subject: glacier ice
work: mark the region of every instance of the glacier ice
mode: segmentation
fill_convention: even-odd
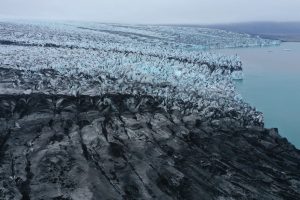
[[[15,79],[20,80],[13,83],[13,88],[20,87],[23,79],[30,80],[39,80],[29,84],[25,87],[26,91],[75,95],[79,94],[88,95],[99,95],[110,93],[141,95],[147,95],[164,99],[163,107],[173,108],[177,102],[182,102],[181,107],[186,103],[193,104],[194,108],[186,109],[197,113],[197,107],[206,107],[206,114],[210,113],[210,109],[221,108],[229,111],[231,108],[235,108],[249,116],[253,115],[258,121],[262,122],[261,114],[244,102],[236,92],[232,80],[243,78],[242,61],[236,56],[226,56],[205,51],[206,49],[275,45],[279,42],[254,37],[244,34],[240,34],[218,30],[193,27],[156,26],[152,25],[126,25],[87,23],[48,23],[26,22],[7,22],[0,22],[0,67],[22,71]]]

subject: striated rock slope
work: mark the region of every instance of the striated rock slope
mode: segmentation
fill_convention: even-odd
[[[281,199],[298,200],[300,193],[300,152],[278,135],[277,130],[269,130],[256,126],[245,128],[240,122],[240,118],[233,112],[224,113],[222,109],[212,112],[216,115],[203,117],[184,112],[180,109],[165,109],[160,106],[160,100],[149,96],[107,95],[97,97],[33,94],[29,95],[1,95],[0,124],[0,199],[44,199],[87,199],[198,199]]]

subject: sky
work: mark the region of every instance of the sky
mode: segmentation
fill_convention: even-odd
[[[178,24],[203,24],[226,23],[237,22],[260,21],[300,21],[300,0],[0,0],[0,18],[30,19],[51,20],[64,20],[87,21],[126,23]]]

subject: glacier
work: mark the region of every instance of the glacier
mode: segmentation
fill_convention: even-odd
[[[145,25],[128,25],[68,22],[25,22],[5,21],[0,23],[0,66],[4,69],[14,70],[14,78],[4,82],[13,81],[13,84],[0,84],[1,90],[12,93],[20,90],[35,93],[74,95],[103,95],[107,93],[120,94],[147,95],[163,99],[163,104],[169,108],[174,107],[174,101],[190,103],[194,105],[190,112],[199,112],[198,107],[214,107],[229,111],[236,107],[245,118],[253,117],[250,123],[263,124],[262,114],[244,102],[236,91],[232,79],[243,79],[242,63],[238,56],[225,56],[207,51],[212,49],[221,48],[244,47],[278,45],[278,41],[263,39],[245,34],[241,34],[206,28]]]
[[[263,114],[252,107],[236,92],[233,80],[243,78],[243,63],[237,55],[225,56],[212,52],[216,49],[225,48],[279,45],[280,42],[221,30],[182,26],[140,25],[67,22],[10,21],[0,20],[0,199],[60,199],[64,200],[77,199],[95,200],[102,199],[200,199],[207,200],[218,199],[299,199],[299,152],[285,139],[280,137],[276,129],[269,130],[264,128]]]

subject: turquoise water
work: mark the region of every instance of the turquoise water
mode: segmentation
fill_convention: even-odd
[[[231,55],[236,54],[242,59],[245,75],[244,80],[236,82],[237,89],[241,94],[244,100],[248,102],[253,106],[264,113],[266,128],[278,128],[281,135],[285,137],[299,149],[300,149],[300,43],[282,43],[281,46],[261,48],[233,49],[219,50],[218,52]]]

